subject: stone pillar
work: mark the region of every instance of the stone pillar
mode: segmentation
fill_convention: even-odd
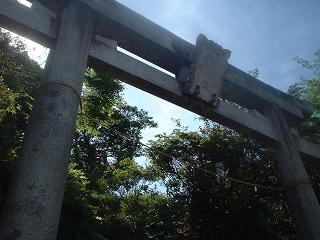
[[[48,63],[45,76],[39,89],[39,95],[35,103],[18,162],[15,177],[10,187],[8,196],[2,212],[0,224],[0,240],[6,240],[10,239],[21,240],[56,240],[58,226],[63,198],[65,182],[75,128],[77,113],[80,101],[79,97],[82,87],[89,49],[93,34],[94,23],[92,11],[83,4],[73,0],[66,7],[61,15],[60,27],[55,47]]]
[[[280,178],[280,182],[282,186],[284,193],[293,221],[299,239],[308,240],[320,240],[320,210],[319,203],[316,197],[303,163],[295,145],[294,139],[281,110],[275,105],[274,105],[267,108],[265,112],[272,124],[275,132],[278,134],[279,142],[274,146],[275,158],[276,164]]]

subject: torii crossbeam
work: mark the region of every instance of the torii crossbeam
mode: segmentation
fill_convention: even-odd
[[[187,42],[117,2],[112,0],[43,0],[33,1],[32,8],[25,7],[14,0],[0,0],[0,26],[31,39],[52,49],[46,70],[46,78],[42,81],[38,99],[35,105],[18,165],[17,176],[13,183],[1,218],[0,233],[1,240],[13,235],[17,239],[55,239],[63,195],[65,178],[70,155],[72,141],[84,72],[86,65],[105,71],[127,83],[242,133],[249,137],[259,138],[274,147],[281,184],[287,188],[286,198],[300,238],[311,240],[320,239],[320,209],[300,156],[320,159],[320,147],[299,137],[292,128],[307,119],[313,111],[311,106],[262,82],[231,65],[227,61],[231,53],[200,35],[195,46]],[[169,75],[118,50],[118,46],[172,73]]]

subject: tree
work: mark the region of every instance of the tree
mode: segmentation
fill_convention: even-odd
[[[314,112],[309,119],[298,126],[297,128],[301,136],[302,136],[310,141],[315,143],[320,144],[320,49],[314,53],[314,59],[310,61],[300,57],[295,58],[298,64],[300,64],[304,69],[308,71],[308,77],[300,77],[300,81],[290,86],[287,93],[299,98],[304,101],[308,102],[314,107]],[[313,184],[313,187],[317,196],[318,200],[320,200],[320,165],[317,160],[315,161],[312,159],[308,159],[304,164],[308,173]]]
[[[143,169],[134,161],[134,157],[140,156],[142,149],[138,141],[133,141],[123,137],[119,132],[134,139],[141,139],[141,130],[147,127],[155,127],[156,125],[146,112],[130,105],[123,101],[121,94],[123,87],[119,81],[103,73],[88,69],[86,72],[83,96],[82,113],[79,117],[72,152],[72,163],[69,174],[62,213],[62,219],[59,237],[61,239],[85,239],[92,239],[99,232],[114,239],[118,238],[120,233],[131,233],[130,227],[123,223],[119,217],[122,202],[129,194],[135,194],[147,186],[141,183],[143,179]],[[115,229],[118,234],[114,235]]]
[[[152,163],[150,167],[157,170],[167,190],[167,195],[177,201],[183,202],[187,210],[185,219],[181,219],[181,227],[188,239],[293,239],[294,234],[290,219],[282,196],[277,192],[260,189],[255,190],[254,187],[228,181],[228,177],[239,179],[267,186],[277,187],[277,177],[274,170],[272,152],[257,141],[246,138],[229,129],[206,120],[204,127],[198,132],[188,131],[182,128],[178,128],[169,135],[159,135],[156,140],[151,142],[153,148],[147,152]],[[167,156],[172,155],[173,159]]]
[[[150,143],[152,147],[144,150],[139,142],[142,129],[157,126],[146,112],[126,103],[121,96],[123,86],[119,81],[101,72],[88,68],[85,77],[84,89],[82,95],[82,108],[78,118],[65,192],[59,230],[59,239],[81,239],[85,240],[109,238],[114,240],[121,239],[242,239],[295,239],[290,218],[281,194],[277,191],[262,189],[229,180],[239,179],[277,188],[277,177],[273,165],[272,151],[259,142],[245,137],[231,130],[206,120],[199,131],[193,132],[179,125],[171,134],[162,134]],[[42,72],[38,64],[28,58],[22,43],[1,32],[0,45],[0,132],[0,207],[6,194],[6,190],[13,172],[17,154],[21,145],[25,127]],[[313,81],[291,87],[292,94],[296,94],[314,104],[319,113],[318,77]],[[317,141],[317,122],[310,121],[314,132],[308,132],[300,127],[301,134]],[[151,163],[146,167],[139,166],[134,159],[146,153]],[[319,172],[310,167],[312,179],[319,183]],[[304,62],[305,66],[318,69],[319,65]],[[258,76],[259,72],[256,68],[251,74]]]
[[[10,34],[0,29],[0,130],[1,134],[0,139],[0,207],[2,204],[6,194],[12,173],[19,150],[21,146],[26,124],[28,120],[34,96],[36,93],[42,71],[39,65],[28,57],[25,47],[19,39],[10,37]]]
[[[299,98],[304,101],[309,102],[314,108],[314,112],[312,116],[305,122],[298,127],[299,133],[303,136],[310,141],[320,144],[320,49],[315,52],[314,56],[314,60],[311,62],[300,57],[294,59],[305,69],[309,71],[309,77],[300,77],[300,81],[290,86],[287,93]]]
[[[146,112],[124,102],[121,96],[122,86],[119,81],[103,73],[87,69],[83,97],[83,114],[79,115],[72,153],[72,162],[69,167],[59,233],[59,239],[98,239],[98,232],[117,235],[113,228],[117,225],[120,232],[132,232],[132,228],[119,217],[121,210],[121,202],[131,194],[144,193],[148,191],[147,186],[140,181],[143,180],[144,169],[136,164],[133,158],[140,155],[142,150],[138,142],[129,141],[120,136],[113,130],[117,130],[132,136],[136,139],[141,139],[141,129],[157,126]],[[17,39],[11,37],[9,33],[1,31],[0,36],[0,120],[0,129],[1,133],[0,146],[0,206],[2,206],[14,169],[17,154],[21,146],[25,128],[27,124],[34,97],[37,92],[41,75],[43,71],[38,64],[29,58],[22,42]]]

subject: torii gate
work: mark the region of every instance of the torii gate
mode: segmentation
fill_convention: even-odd
[[[51,49],[51,53],[32,114],[17,168],[17,172],[2,213],[0,227],[0,239],[54,240],[56,237],[64,189],[65,178],[70,157],[71,147],[86,65],[103,70],[127,83],[249,136],[261,139],[274,147],[281,185],[286,189],[285,196],[300,239],[313,240],[320,240],[320,208],[300,156],[307,156],[320,159],[320,146],[304,141],[291,128],[308,118],[313,111],[311,106],[264,83],[228,64],[229,52],[201,35],[198,37],[196,47],[115,1],[111,0],[34,0],[32,8],[25,7],[14,0],[0,0],[0,26],[25,36]],[[137,55],[175,74],[176,78],[168,75],[117,50],[117,46]],[[241,109],[230,102],[240,105]]]

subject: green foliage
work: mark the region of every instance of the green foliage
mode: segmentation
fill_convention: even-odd
[[[0,78],[0,121],[1,121],[8,115],[12,115],[16,114],[20,109],[21,111],[21,106],[17,103],[18,97],[19,99],[19,94],[13,91],[5,85],[3,80],[4,79]]]
[[[122,199],[133,193],[137,194],[148,191],[148,186],[143,181],[144,169],[136,164],[132,157],[141,155],[141,146],[125,139],[118,135],[107,126],[130,135],[141,140],[141,129],[157,126],[146,112],[124,102],[121,96],[122,86],[119,81],[103,73],[88,69],[86,70],[83,98],[83,112],[87,115],[79,115],[72,153],[72,162],[69,167],[68,175],[60,223],[59,239],[100,239],[98,232],[109,234],[116,233],[117,229],[121,232],[131,232],[130,227],[119,217]],[[38,64],[29,58],[22,43],[17,39],[12,38],[9,34],[1,31],[0,36],[0,139],[0,207],[3,202],[10,182],[19,149],[22,145],[22,141],[32,106],[37,90],[42,71]],[[86,116],[95,117],[95,121]]]
[[[294,84],[289,87],[288,92],[290,94],[301,99],[302,100],[310,103],[314,108],[314,112],[311,117],[307,121],[300,125],[298,129],[301,135],[307,139],[311,141],[316,143],[320,143],[320,49],[314,54],[314,58],[313,62],[304,59],[299,57],[295,59],[303,68],[309,71],[310,75],[308,78],[304,77],[301,77],[299,82]]]
[[[170,135],[159,135],[157,140],[152,142],[152,147],[158,151],[149,150],[148,154],[152,162],[151,168],[157,169],[166,187],[168,196],[177,201],[184,203],[187,210],[184,221],[185,229],[184,233],[187,239],[288,239],[293,236],[293,231],[284,202],[279,194],[261,189],[256,192],[254,188],[241,184],[226,181],[226,177],[230,177],[269,186],[277,187],[277,177],[274,170],[272,153],[261,144],[253,140],[245,138],[233,131],[207,121],[200,132],[193,132],[177,129]],[[174,159],[158,153],[160,151],[175,157]],[[208,172],[201,170],[205,168]]]
[[[134,161],[134,157],[140,156],[142,150],[139,144],[122,137],[116,131],[129,135],[136,139],[141,139],[141,130],[147,127],[155,127],[156,125],[146,112],[130,105],[123,101],[121,94],[123,87],[119,81],[103,73],[88,68],[85,75],[82,112],[79,116],[73,145],[72,156],[72,170],[69,175],[62,214],[64,220],[60,225],[60,239],[78,239],[80,235],[84,239],[96,239],[98,232],[106,236],[110,236],[114,239],[119,239],[120,233],[133,234],[131,227],[123,220],[119,216],[121,209],[121,203],[130,195],[148,191],[148,187],[144,182],[144,169]],[[75,178],[80,185],[73,185]]]
[[[129,225],[133,233],[128,239],[184,239],[183,235],[179,233],[184,226],[182,221],[185,215],[186,210],[184,205],[174,199],[168,197],[163,195],[155,194],[145,194],[143,195],[131,195],[122,201],[121,206],[120,218],[127,224]]]
[[[248,74],[249,74],[255,78],[259,78],[260,76],[260,72],[258,68],[254,68],[254,69],[249,71]]]
[[[33,101],[33,99],[40,77],[41,69],[34,61],[30,60],[21,41],[15,38],[13,38],[6,32],[0,29],[0,134],[0,206],[2,203],[9,184],[19,149],[20,149],[26,125]]]
[[[315,143],[320,144],[320,50],[316,50],[313,61],[311,61],[298,57],[295,59],[304,69],[308,71],[308,77],[300,77],[300,81],[296,83],[289,87],[288,93],[305,101],[311,104],[314,108],[314,112],[309,119],[298,126],[298,130],[301,136],[310,141]],[[315,192],[320,201],[320,166],[318,160],[314,161],[310,160],[304,162],[305,166],[312,181]]]
[[[209,121],[204,121],[204,126],[196,132],[189,131],[176,120],[178,127],[170,134],[162,134],[149,144],[153,147],[146,152],[151,163],[146,167],[139,166],[134,159],[143,155],[144,151],[139,143],[142,129],[157,126],[148,113],[128,104],[122,98],[123,85],[117,80],[101,72],[88,68],[85,75],[82,112],[78,118],[62,209],[58,240],[76,239],[85,240],[108,238],[114,240],[131,239],[135,240],[152,239],[266,239],[295,239],[290,218],[281,195],[259,188],[257,192],[253,187],[225,180],[227,176],[269,186],[277,187],[277,177],[274,170],[272,152],[262,144]],[[6,33],[1,32],[0,39],[0,206],[5,196],[25,130],[42,71],[40,67],[27,56],[23,44]],[[312,103],[317,111],[309,120],[309,128],[300,127],[301,134],[317,142],[318,138],[319,102],[319,60],[312,63],[299,59],[300,63],[315,73],[315,77],[304,80],[290,88],[290,93]],[[310,177],[319,183],[319,174],[314,170]],[[259,71],[256,69],[250,73],[255,77],[259,77]],[[173,159],[159,153],[160,151],[175,157]],[[120,132],[132,138],[121,137]],[[316,60],[320,56],[317,51]],[[205,168],[208,172],[200,170]]]
[[[71,163],[68,170],[68,179],[66,183],[65,193],[60,222],[59,236],[58,239],[78,239],[83,240],[88,239],[92,239],[95,233],[94,230],[94,223],[95,211],[94,207],[90,205],[90,192],[88,188],[89,180],[81,170],[77,169],[77,164]],[[80,219],[91,219],[87,222]]]

